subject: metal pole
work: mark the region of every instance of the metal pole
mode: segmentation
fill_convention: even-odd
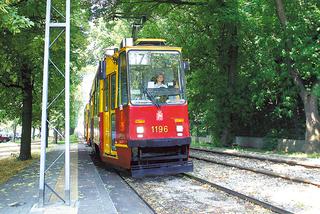
[[[70,0],[66,0],[66,40],[65,46],[66,44],[65,51],[65,200],[67,205],[70,205],[70,137],[69,139],[70,131]]]
[[[45,40],[44,60],[43,79],[43,84],[42,105],[42,110],[41,131],[41,151],[40,162],[39,195],[39,206],[43,206],[44,204],[45,192],[44,190],[45,186],[45,176],[46,144],[46,136],[47,132],[46,130],[47,114],[48,92],[48,80],[49,65],[48,63],[49,59],[49,55],[50,33],[50,25],[49,25],[51,17],[50,18],[51,8],[51,0],[47,0],[46,11],[46,19]]]

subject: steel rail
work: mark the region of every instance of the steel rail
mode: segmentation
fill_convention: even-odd
[[[268,203],[252,197],[230,189],[222,186],[203,179],[193,175],[185,173],[181,173],[185,176],[192,179],[197,181],[201,183],[209,185],[217,189],[229,194],[237,197],[241,199],[246,200],[250,202],[277,213],[284,214],[292,214],[292,212],[286,210]]]
[[[114,170],[119,176],[130,188],[147,206],[154,214],[158,214],[157,213],[149,203],[137,192],[131,184],[127,181],[126,180],[117,169],[114,169]]]
[[[155,214],[157,214],[157,213],[149,203],[137,192],[131,184],[127,181],[126,180],[119,170],[115,168],[112,168],[113,171],[121,178],[134,193],[142,200],[151,211]],[[103,162],[98,158],[93,155],[90,155],[92,161],[96,168],[98,166],[103,167],[105,166]]]
[[[226,166],[230,167],[234,167],[243,170],[251,171],[253,172],[262,174],[283,179],[288,180],[299,183],[303,183],[313,185],[319,188],[320,188],[320,183],[311,181],[306,179],[304,179],[297,177],[292,177],[282,174],[269,171],[260,169],[255,169],[238,165],[236,164],[227,163],[220,161],[213,160],[199,157],[191,155],[188,157],[195,159],[212,163]]]
[[[226,155],[240,157],[254,159],[265,161],[269,161],[277,163],[284,163],[290,165],[294,165],[302,166],[308,168],[319,168],[320,170],[320,165],[316,164],[312,164],[304,163],[300,161],[287,160],[274,158],[270,157],[265,157],[249,154],[244,154],[234,153],[223,151],[219,151],[206,149],[200,148],[191,147],[190,150],[207,152],[210,153],[214,153],[224,155]]]

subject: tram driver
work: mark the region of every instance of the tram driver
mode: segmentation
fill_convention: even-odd
[[[154,88],[163,88],[161,87],[167,88],[167,84],[166,86],[164,80],[164,75],[163,73],[159,73],[158,75],[157,73],[156,79],[154,83]]]

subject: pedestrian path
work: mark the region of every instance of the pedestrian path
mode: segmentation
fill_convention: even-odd
[[[14,213],[28,213],[34,204],[38,202],[38,191],[39,169],[39,163],[40,162],[36,161],[29,167],[23,170],[19,173],[10,179],[4,184],[0,185],[0,213]],[[62,166],[62,160],[59,160],[57,164],[48,172],[48,183],[52,185],[57,177],[60,170]],[[51,163],[59,154],[62,150],[62,146],[58,146],[54,149],[47,153],[47,163]]]
[[[106,213],[110,214],[117,213],[153,213],[136,194],[122,180],[113,170],[102,164],[98,166],[94,165],[89,155],[91,149],[83,144],[71,144],[71,207],[66,206],[54,195],[48,189],[46,192],[46,206],[43,208],[38,208],[37,204],[38,200],[38,185],[39,163],[35,163],[12,178],[7,183],[0,186],[0,214],[5,214],[9,213],[18,214],[30,213],[34,214],[43,213],[72,213],[89,214]],[[47,183],[63,196],[64,190],[64,160],[62,157],[50,170],[46,177]],[[58,145],[54,150],[47,153],[47,166],[63,151],[63,145]]]

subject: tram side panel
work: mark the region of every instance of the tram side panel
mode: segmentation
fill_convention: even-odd
[[[84,128],[83,130],[84,136],[83,134],[83,138],[87,143],[87,119],[86,110],[87,112],[86,107],[84,111],[84,115],[83,120],[84,118],[83,127]]]
[[[131,148],[128,147],[129,131],[129,106],[127,105],[122,108],[124,109],[116,109],[116,147],[119,159],[119,165],[124,168],[129,169],[131,168]]]
[[[95,105],[94,120],[93,118],[94,124],[94,137],[93,142],[98,145],[100,144],[100,135],[99,131],[100,133],[99,120],[99,113],[97,107],[98,100],[99,101],[95,96],[95,103],[96,101]]]
[[[91,97],[90,102],[90,107],[89,122],[90,129],[89,133],[89,137],[90,145],[93,146],[94,130],[94,112],[93,97]]]
[[[89,129],[90,123],[89,121],[90,117],[89,104],[86,104],[85,108],[84,117],[84,140],[86,141],[87,145],[90,145],[90,140]]]

